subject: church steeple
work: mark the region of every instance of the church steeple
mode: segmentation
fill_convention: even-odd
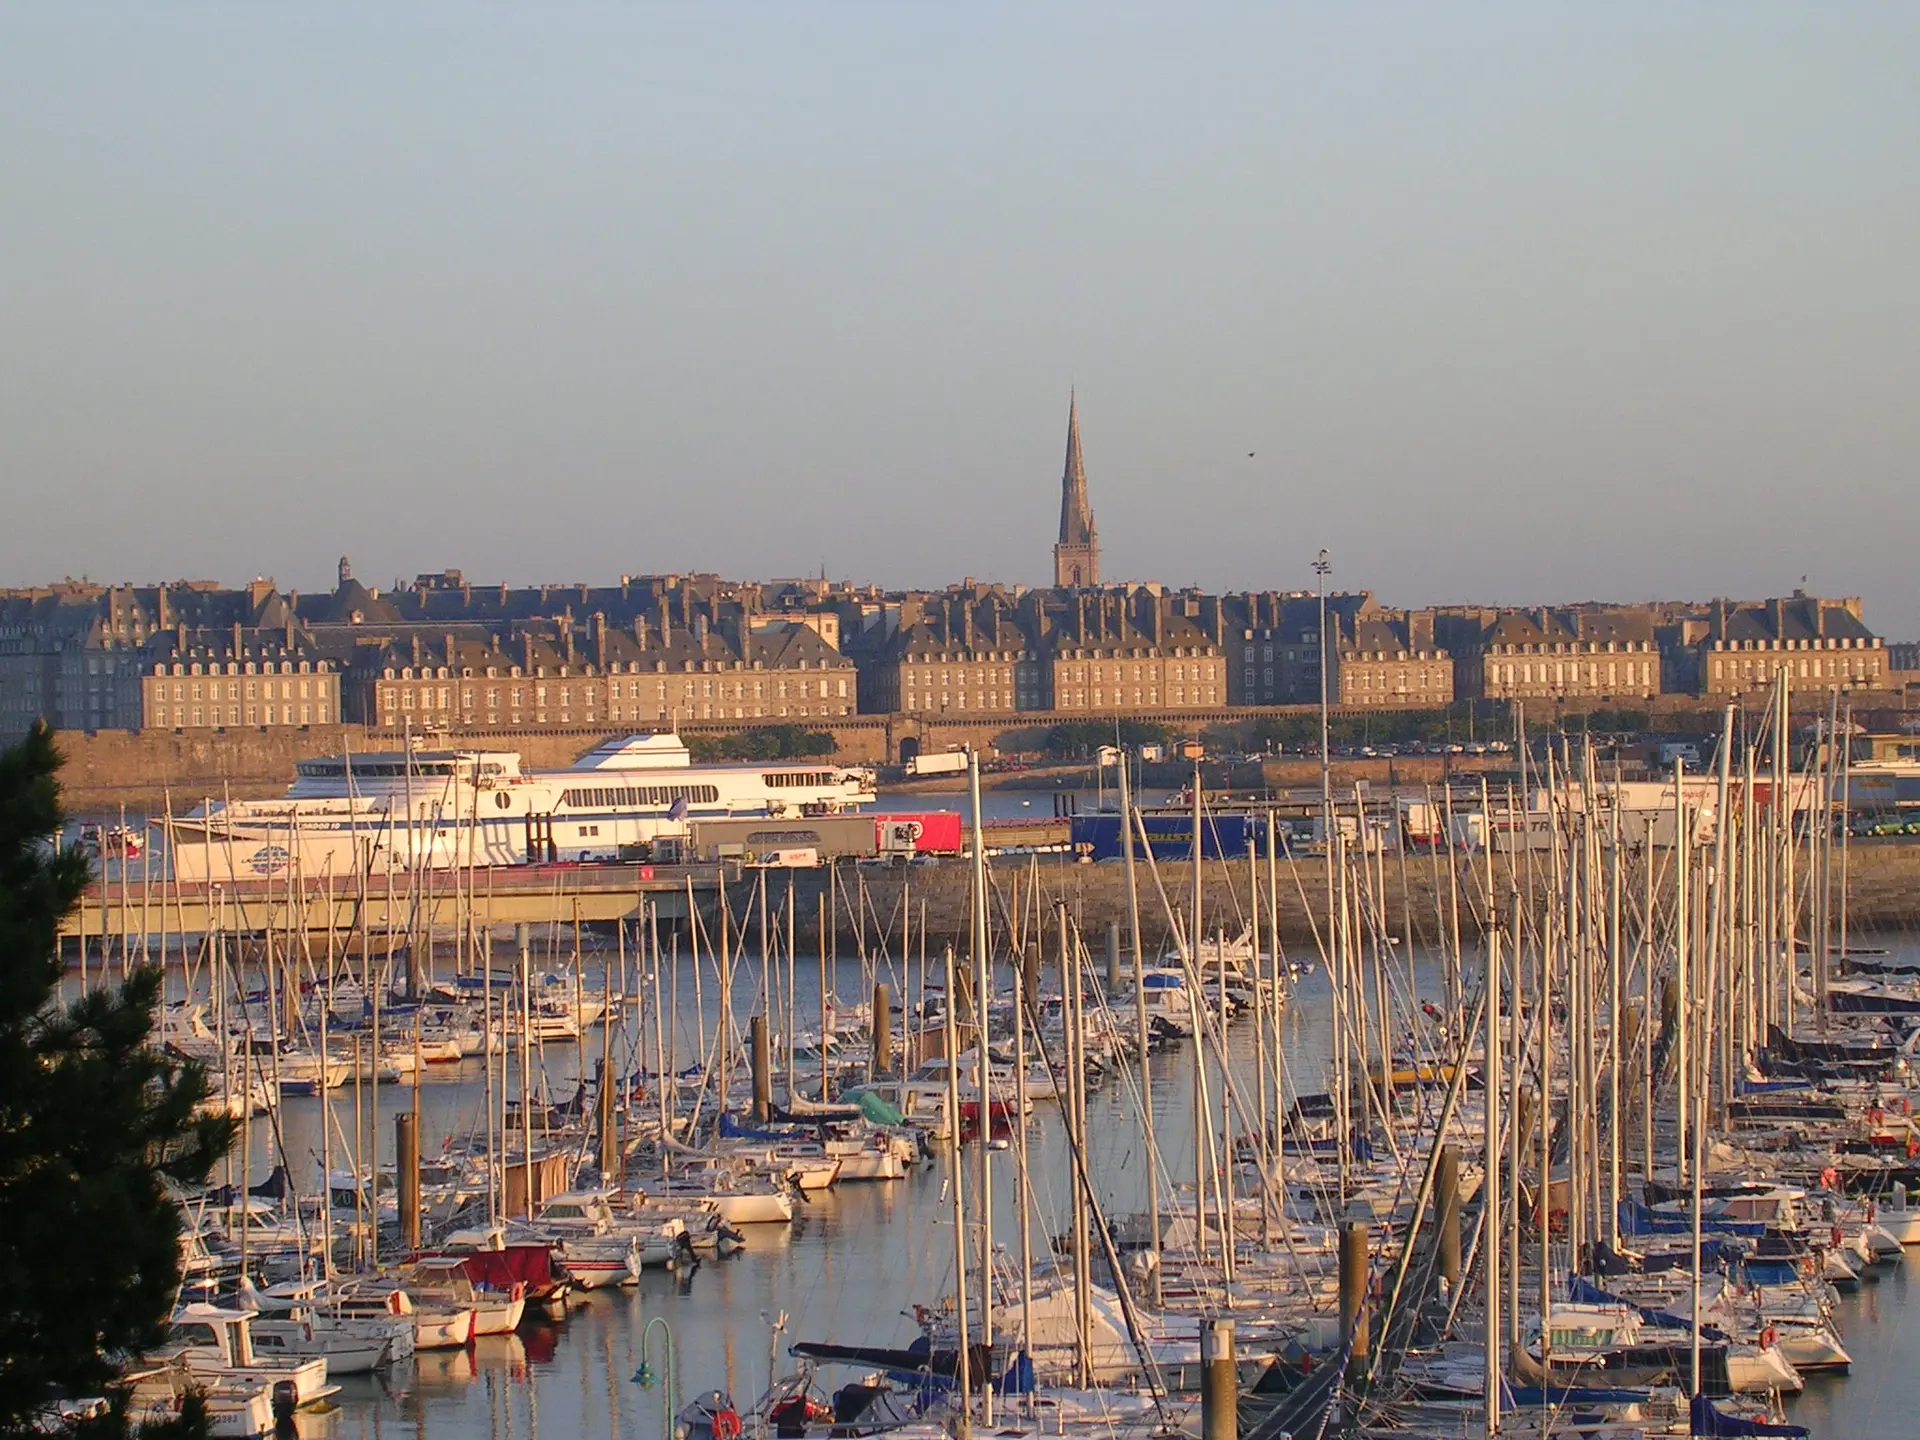
[[[1077,415],[1077,396],[1071,392],[1066,455],[1062,479],[1061,515],[1058,540],[1054,548],[1055,584],[1061,588],[1097,586],[1099,549],[1096,528],[1089,500]]]

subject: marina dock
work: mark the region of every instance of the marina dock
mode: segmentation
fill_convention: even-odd
[[[716,896],[725,866],[715,863],[683,865],[607,864],[503,867],[467,872],[427,872],[295,880],[282,876],[261,876],[226,882],[164,882],[96,885],[61,927],[62,940],[119,943],[216,931],[261,932],[452,931],[468,916],[478,925],[582,921],[588,923],[636,919],[650,902],[661,920],[687,919],[690,905]]]

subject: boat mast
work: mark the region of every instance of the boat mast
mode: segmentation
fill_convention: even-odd
[[[973,966],[973,1013],[975,1037],[977,1103],[979,1107],[977,1180],[980,1215],[981,1343],[990,1351],[993,1338],[993,1278],[992,1203],[990,1175],[992,1121],[989,1044],[989,1009],[991,997],[991,970],[988,952],[985,842],[981,800],[979,751],[970,746],[967,752],[971,838],[970,934]],[[983,1424],[991,1426],[994,1421],[991,1377],[983,1377],[981,1396]],[[1024,1113],[1017,1122],[1024,1126]]]
[[[1120,782],[1121,830],[1130,943],[1132,950],[1136,1032],[1138,1048],[1144,1159],[1146,1169],[1149,1231],[1150,1291],[1154,1306],[1161,1304],[1160,1266],[1161,1226],[1158,1185],[1160,1168],[1153,1117],[1151,1082],[1150,1033],[1144,984],[1144,958],[1140,930],[1140,907],[1136,864],[1134,827],[1139,824],[1144,841],[1144,822],[1136,816],[1132,799],[1129,759],[1123,749],[1120,754]]]
[[[970,1399],[970,1330],[967,1279],[968,1268],[966,1238],[965,1187],[961,1179],[960,1100],[958,1069],[958,1031],[955,1005],[956,973],[953,947],[949,944],[944,951],[945,990],[944,1033],[947,1062],[947,1153],[955,1275],[956,1347],[954,1379],[959,1405],[955,1420],[955,1434],[963,1440],[971,1434]]]

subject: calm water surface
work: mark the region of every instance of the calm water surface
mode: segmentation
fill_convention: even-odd
[[[480,1341],[468,1351],[425,1355],[383,1377],[342,1379],[335,1414],[302,1422],[309,1437],[443,1436],[477,1440],[540,1435],[657,1437],[668,1433],[664,1382],[645,1389],[632,1380],[645,1354],[664,1381],[670,1343],[681,1399],[717,1385],[748,1405],[767,1383],[771,1355],[800,1339],[896,1344],[913,1339],[912,1305],[936,1302],[952,1290],[953,1237],[947,1206],[945,1165],[932,1165],[895,1184],[842,1185],[803,1204],[792,1226],[749,1226],[746,1251],[680,1276],[650,1269],[636,1288],[587,1296],[562,1321]],[[1814,1379],[1791,1413],[1821,1440],[1920,1433],[1920,1314],[1911,1302],[1915,1276],[1904,1262],[1840,1303],[1846,1341],[1857,1362],[1852,1376]],[[1091,1159],[1107,1205],[1121,1211],[1144,1205],[1146,1172],[1134,1086],[1121,1078],[1090,1099]],[[419,1091],[425,1147],[483,1127],[484,1090],[478,1061],[429,1071]],[[252,1177],[258,1181],[282,1151],[309,1190],[320,1169],[322,1101],[289,1098],[277,1128],[258,1118],[251,1124]],[[1191,1061],[1180,1046],[1155,1057],[1152,1093],[1163,1166],[1177,1180],[1191,1174]],[[1289,1088],[1319,1089],[1326,1050],[1328,998],[1324,974],[1305,978],[1282,1025]],[[1066,1154],[1056,1108],[1042,1104],[1030,1130],[1031,1200],[1036,1249],[1064,1221]],[[680,1024],[673,1045],[682,1066],[698,1051],[698,1033],[717,1016],[716,982],[709,964],[696,989],[692,963],[683,957],[677,966]],[[548,1045],[529,1076],[534,1091],[564,1100],[581,1070],[581,1046]],[[356,1126],[351,1087],[331,1097],[331,1163],[345,1169],[344,1145]],[[1011,1159],[998,1159],[995,1235],[1008,1248],[1016,1227]],[[379,1154],[390,1161],[393,1116],[414,1103],[410,1087],[389,1085],[380,1093]],[[802,955],[793,984],[803,1029],[818,1012],[818,960]],[[1052,814],[1046,793],[1001,792],[988,797],[990,815]],[[1438,967],[1425,957],[1399,969],[1400,1005],[1410,984],[1426,997],[1439,989]],[[751,940],[735,998],[741,1020],[758,1006],[757,943]],[[1252,1027],[1233,1029],[1237,1079],[1252,1113]],[[879,973],[898,997],[917,993],[918,965],[881,961]],[[864,998],[858,963],[842,957],[832,986],[843,1002]],[[963,809],[964,795],[897,797],[889,808]],[[1920,960],[1920,943],[1881,937],[1899,955]],[[630,1057],[637,1064],[651,1064],[650,1035]],[[599,1055],[597,1032],[586,1045],[587,1069]],[[518,1091],[518,1072],[509,1064],[509,1095]]]

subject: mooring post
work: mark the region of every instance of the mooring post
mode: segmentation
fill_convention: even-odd
[[[1339,1238],[1339,1297],[1342,1338],[1351,1340],[1351,1355],[1356,1360],[1364,1359],[1369,1353],[1369,1332],[1366,1302],[1369,1277],[1368,1228],[1364,1223],[1352,1222],[1343,1226]]]
[[[410,1252],[417,1252],[421,1245],[420,1182],[416,1117],[410,1110],[395,1115],[395,1163],[402,1242]]]
[[[890,1075],[893,1070],[893,1057],[891,1023],[891,1001],[889,985],[878,981],[872,989],[870,1033],[874,1075]]]
[[[1234,1322],[1226,1319],[1210,1319],[1203,1322],[1199,1338],[1202,1368],[1202,1440],[1237,1440],[1237,1407],[1238,1391]]]
[[[1451,1287],[1458,1285],[1461,1268],[1461,1245],[1459,1175],[1460,1154],[1457,1146],[1450,1144],[1441,1147],[1436,1180],[1436,1218],[1438,1271]]]
[[[763,1124],[771,1118],[770,1040],[766,1016],[756,1014],[749,1019],[751,1062],[751,1117],[757,1123]]]

